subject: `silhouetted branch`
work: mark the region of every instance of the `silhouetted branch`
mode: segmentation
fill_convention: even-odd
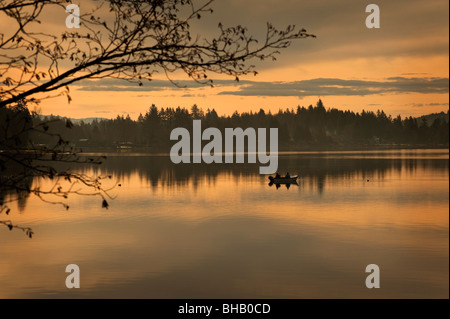
[[[226,28],[219,23],[219,36],[209,39],[191,34],[190,23],[201,18],[203,14],[212,13],[211,5],[213,1],[198,1],[186,0],[155,0],[101,1],[99,6],[91,9],[89,3],[80,9],[82,29],[54,34],[31,32],[31,25],[35,25],[44,6],[56,6],[63,7],[64,1],[24,1],[0,2],[0,12],[17,23],[17,29],[9,38],[0,32],[0,78],[3,84],[0,90],[0,108],[20,101],[36,103],[40,100],[33,96],[39,93],[56,91],[64,89],[70,103],[69,85],[84,79],[116,78],[134,81],[141,86],[144,79],[151,80],[153,74],[163,70],[167,75],[180,69],[198,83],[213,85],[213,81],[209,79],[208,73],[222,73],[227,74],[238,80],[240,76],[253,72],[256,76],[255,66],[247,63],[251,60],[275,59],[280,50],[288,47],[292,40],[315,36],[291,25],[281,31],[268,24],[264,40],[260,42],[248,33],[247,29],[241,25]],[[63,69],[59,66],[62,61],[70,65]],[[49,65],[46,72],[39,66]],[[190,12],[184,13],[187,8]]]
[[[22,230],[26,235],[27,237],[32,238],[32,237],[34,233],[30,227],[23,227],[18,225],[14,225],[10,220],[2,221],[0,219],[0,224],[1,224],[7,227],[9,230],[18,229]]]

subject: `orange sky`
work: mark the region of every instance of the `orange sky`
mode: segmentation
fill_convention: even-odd
[[[76,118],[99,117],[111,118],[121,114],[127,114],[136,119],[140,113],[145,113],[152,103],[160,107],[190,107],[195,104],[204,109],[215,108],[219,114],[230,114],[236,111],[256,111],[262,108],[276,113],[280,108],[314,105],[320,97],[326,106],[356,111],[384,109],[390,115],[415,116],[449,110],[448,80],[449,74],[448,10],[449,4],[447,0],[413,1],[377,1],[381,14],[381,29],[367,29],[365,25],[365,6],[371,2],[352,0],[337,1],[325,0],[307,3],[302,1],[256,0],[241,1],[233,0],[221,0],[213,2],[214,13],[201,19],[193,25],[193,31],[205,37],[215,35],[218,20],[226,25],[245,24],[255,36],[261,36],[266,22],[271,20],[277,27],[295,23],[318,36],[315,40],[310,38],[297,41],[279,54],[277,62],[257,63],[258,77],[251,76],[241,79],[251,81],[247,85],[260,87],[258,93],[252,93],[246,89],[246,84],[222,84],[214,88],[209,87],[180,89],[172,85],[158,87],[146,86],[141,90],[127,86],[121,87],[108,84],[93,89],[90,82],[71,86],[72,103],[68,105],[66,96],[44,101],[40,106],[41,114],[55,114]],[[44,24],[54,30],[64,31],[65,12],[58,12],[43,20]],[[328,90],[318,92],[313,87],[303,88],[304,81],[323,79]],[[342,94],[332,89],[338,81],[357,81]],[[438,79],[440,84],[424,88],[420,82],[424,80]],[[402,81],[394,91],[385,88],[395,77]],[[295,86],[295,91],[286,92],[280,82]],[[370,83],[370,90],[381,90],[374,94],[365,92],[367,82],[376,82],[375,86]],[[412,87],[404,88],[404,82],[409,79]],[[6,20],[0,21],[0,27],[5,29]],[[154,78],[166,81],[165,76],[159,75]],[[217,74],[214,79],[230,79]],[[186,80],[181,75],[175,75],[179,80]],[[78,2],[83,13],[83,2]]]
[[[295,108],[301,106],[315,105],[318,99],[322,99],[326,107],[334,107],[340,109],[350,109],[354,111],[384,109],[390,115],[415,116],[448,110],[448,93],[392,93],[363,96],[323,96],[317,95],[304,97],[290,96],[255,96],[217,95],[225,89],[237,90],[237,87],[227,87],[180,89],[175,87],[159,91],[142,92],[126,91],[79,91],[75,89],[72,94],[73,102],[69,105],[64,98],[51,101],[52,106],[42,107],[45,114],[49,113],[61,114],[60,104],[64,105],[64,113],[76,117],[114,117],[118,114],[129,114],[133,118],[146,111],[151,104],[155,104],[159,107],[175,107],[180,106],[190,108],[194,103],[203,109],[214,108],[220,114],[232,114],[236,109],[240,112],[249,111],[256,111],[261,108],[275,112],[282,108]],[[362,78],[375,81],[408,73],[413,70],[417,73],[427,73],[431,77],[448,77],[448,58],[444,56],[429,57],[426,64],[422,58],[388,59],[380,58],[370,59],[344,60],[337,64],[327,62],[304,65],[300,63],[295,65],[267,70],[263,70],[257,77],[250,76],[246,78],[253,81],[294,81],[318,78],[337,78],[353,80]],[[97,98],[101,93],[101,99]]]

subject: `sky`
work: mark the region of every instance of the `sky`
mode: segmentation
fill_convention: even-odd
[[[288,48],[281,51],[276,62],[266,61],[256,63],[258,75],[241,77],[239,84],[227,76],[215,75],[215,87],[201,86],[181,76],[175,79],[182,88],[175,86],[162,75],[142,87],[127,82],[109,79],[81,82],[71,87],[72,102],[68,105],[66,97],[50,99],[40,103],[41,114],[55,114],[75,118],[100,117],[109,118],[128,114],[135,119],[153,104],[159,107],[191,107],[194,103],[205,110],[214,108],[220,115],[229,115],[236,111],[240,112],[257,111],[261,108],[267,111],[276,112],[280,109],[295,109],[299,106],[315,105],[320,97],[326,107],[359,112],[366,110],[376,111],[380,109],[393,116],[416,116],[449,110],[449,2],[445,0],[399,0],[395,1],[383,0],[362,1],[358,0],[328,0],[312,1],[290,0],[216,0],[212,5],[214,12],[195,22],[192,31],[206,37],[217,35],[219,21],[225,26],[246,25],[250,33],[261,38],[268,21],[281,28],[293,23],[318,37],[297,40]],[[366,27],[366,5],[376,3],[380,9],[380,29],[370,29]],[[66,13],[62,12],[44,20],[51,28],[65,22]],[[83,9],[83,1],[75,2]]]

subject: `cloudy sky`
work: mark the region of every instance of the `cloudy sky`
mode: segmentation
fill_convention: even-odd
[[[48,100],[40,106],[44,114],[57,114],[74,117],[104,117],[108,118],[127,113],[133,118],[146,111],[151,104],[167,107],[190,106],[196,104],[204,109],[215,108],[219,114],[230,114],[235,111],[255,111],[261,108],[275,112],[282,108],[293,108],[315,104],[320,97],[326,106],[356,111],[384,109],[390,115],[415,116],[448,110],[449,106],[449,0],[379,0],[373,1],[351,0],[327,0],[313,1],[291,0],[216,0],[212,6],[214,13],[204,17],[194,25],[194,30],[204,36],[217,35],[217,24],[221,21],[225,25],[246,25],[253,35],[262,36],[268,21],[281,28],[289,24],[295,24],[316,35],[316,39],[309,38],[296,41],[278,56],[278,62],[257,63],[258,75],[245,77],[238,83],[229,78],[217,75],[215,88],[203,87],[180,78],[179,84],[186,87],[179,89],[162,77],[141,87],[124,82],[112,80],[86,81],[72,87],[72,102],[69,106],[65,98]],[[373,2],[379,6],[381,14],[381,29],[368,29],[365,24],[366,16],[365,7]],[[51,23],[57,24],[65,15],[55,17]]]

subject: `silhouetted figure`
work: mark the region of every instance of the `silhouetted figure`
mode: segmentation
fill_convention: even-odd
[[[290,175],[287,171],[286,176],[286,178],[290,178]]]
[[[277,172],[275,176],[275,178],[280,178],[281,177],[278,172]]]

